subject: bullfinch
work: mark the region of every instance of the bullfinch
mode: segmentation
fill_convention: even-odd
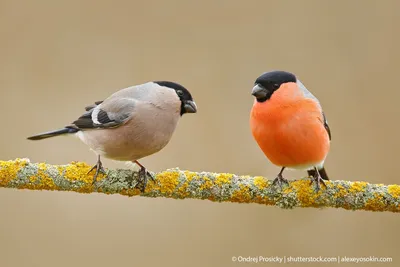
[[[261,149],[269,160],[274,164],[282,168],[274,180],[273,184],[278,183],[282,188],[282,183],[289,183],[282,175],[285,168],[300,169],[307,170],[308,174],[316,184],[316,189],[319,190],[321,182],[326,188],[326,184],[322,179],[329,180],[326,172],[324,168],[324,162],[330,148],[331,134],[326,117],[318,100],[301,82],[294,74],[284,71],[272,71],[263,74],[256,79],[254,86],[252,90],[252,94],[255,98],[251,111],[250,118],[250,125],[253,136]]]
[[[147,183],[147,177],[154,178],[138,160],[159,151],[167,145],[173,134],[180,117],[185,113],[197,113],[197,107],[189,91],[178,83],[167,81],[156,81],[130,87],[117,91],[103,101],[98,101],[85,108],[86,112],[76,120],[63,128],[28,137],[29,140],[38,140],[63,135],[75,135],[97,154],[97,163],[89,172],[95,170],[93,184],[100,172],[105,173],[101,161],[102,156],[113,160],[134,162],[140,167],[139,180],[143,186],[140,190],[144,191]]]

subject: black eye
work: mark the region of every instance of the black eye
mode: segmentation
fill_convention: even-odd
[[[276,89],[277,89],[281,86],[278,84],[273,84],[273,88]]]
[[[178,97],[179,96],[183,96],[183,94],[184,94],[182,90],[177,90]]]

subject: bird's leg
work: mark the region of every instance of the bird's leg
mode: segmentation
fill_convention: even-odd
[[[274,179],[272,184],[275,185],[277,182],[281,188],[282,190],[282,183],[287,183],[285,184],[289,185],[289,183],[287,179],[283,178],[283,175],[282,174],[285,168],[286,167],[282,167],[281,171],[280,171],[275,179]]]
[[[148,177],[154,182],[155,182],[155,178],[154,177],[151,173],[147,171],[145,167],[137,161],[134,161],[140,168],[138,175],[138,182],[136,186],[135,187],[139,189],[142,193],[144,192],[147,185]],[[142,182],[142,188],[139,188],[139,182]]]
[[[95,165],[89,170],[87,174],[88,174],[94,170],[96,167],[96,171],[93,177],[93,181],[92,184],[93,184],[97,181],[97,177],[99,173],[101,173],[106,174],[106,173],[103,167],[102,163],[100,159],[100,155],[98,155],[98,159],[96,165]]]
[[[314,167],[314,171],[312,179],[310,185],[315,181],[316,183],[316,191],[319,191],[320,189],[320,183],[322,183],[325,187],[326,189],[327,187],[319,172],[318,168]]]

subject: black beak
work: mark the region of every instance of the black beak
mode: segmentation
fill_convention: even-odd
[[[258,99],[262,99],[267,97],[268,93],[267,89],[262,86],[258,84],[257,84],[253,87],[252,91],[252,95],[256,97]]]
[[[189,100],[184,102],[184,108],[187,114],[188,113],[196,113],[197,111],[197,107],[195,102],[190,100]]]

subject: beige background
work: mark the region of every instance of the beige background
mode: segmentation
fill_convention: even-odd
[[[399,1],[211,1],[54,1],[46,0],[30,1],[0,0],[0,106],[1,118],[0,159],[4,160],[27,157],[36,162],[64,164],[77,160],[94,164],[96,157],[86,146],[71,137],[56,138],[40,142],[29,142],[25,138],[31,134],[63,126],[78,117],[86,105],[106,97],[118,89],[152,80],[174,80],[189,88],[198,104],[199,114],[183,116],[170,143],[162,152],[141,161],[150,169],[156,171],[178,166],[183,169],[213,171],[274,177],[279,169],[268,162],[251,137],[247,119],[253,100],[250,92],[255,78],[262,73],[274,69],[283,69],[295,72],[322,103],[332,129],[333,143],[326,165],[332,179],[363,180],[375,183],[398,183],[398,155],[400,147],[398,64],[400,58]],[[95,194],[81,195],[74,193],[19,191],[0,189],[0,267],[41,266],[214,266],[249,265],[231,262],[231,256],[385,256],[394,258],[394,265],[399,266],[399,218],[398,214],[308,209],[283,210],[273,207],[203,201],[136,198]],[[103,161],[108,168],[125,167],[123,163]],[[287,176],[298,179],[303,172],[287,172]]]

